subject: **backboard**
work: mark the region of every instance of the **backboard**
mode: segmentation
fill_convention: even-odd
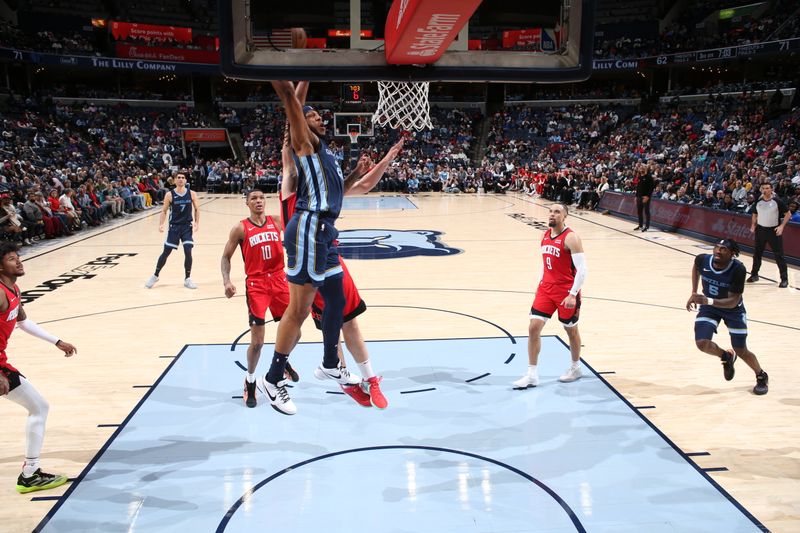
[[[222,71],[226,76],[254,80],[278,79],[351,82],[366,81],[427,81],[566,82],[586,80],[591,72],[595,0],[484,0],[440,59],[433,64],[423,66],[387,64],[384,49],[385,22],[392,0],[301,0],[297,2],[282,0],[220,0],[220,39]],[[290,28],[305,28],[308,37],[306,49],[292,49]],[[395,0],[404,4],[440,0]]]

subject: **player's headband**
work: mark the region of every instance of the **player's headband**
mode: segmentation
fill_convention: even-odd
[[[719,246],[728,248],[734,256],[738,256],[740,252],[739,246],[734,240],[730,239],[723,239],[718,241],[717,245]]]
[[[308,105],[304,105],[306,106],[303,106],[303,114],[304,116],[308,114],[310,112],[315,110],[312,106]]]

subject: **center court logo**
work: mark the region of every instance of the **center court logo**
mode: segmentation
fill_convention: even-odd
[[[419,256],[442,256],[453,255],[463,252],[460,249],[449,247],[438,239],[442,232],[428,230],[361,229],[357,230],[341,230],[338,237],[338,250],[345,259],[392,259]]]

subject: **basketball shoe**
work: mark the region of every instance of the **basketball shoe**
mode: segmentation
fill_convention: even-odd
[[[187,277],[184,282],[184,287],[188,288],[189,289],[197,289],[197,285],[195,283],[192,279]]]
[[[247,381],[247,378],[245,378],[244,393],[244,401],[245,405],[249,408],[253,408],[257,406],[256,393],[256,383],[255,381],[251,383]]]
[[[20,493],[26,493],[43,490],[51,489],[65,484],[68,480],[67,476],[60,475],[56,475],[42,472],[41,469],[37,469],[30,477],[26,477],[22,474],[20,474],[17,481],[16,490]]]
[[[329,369],[320,365],[313,371],[316,378],[321,380],[332,379],[336,381],[341,385],[355,385],[361,383],[361,378],[350,373],[346,367],[339,365],[335,368]]]
[[[345,394],[349,396],[357,403],[363,407],[367,407],[368,409],[372,405],[370,397],[363,389],[361,384],[354,385],[339,385]]]
[[[381,390],[379,385],[383,377],[373,376],[363,382],[363,385],[367,390],[371,404],[379,409],[384,409],[388,406],[388,402]]]
[[[159,277],[155,275],[152,275],[146,282],[144,286],[149,289],[153,287],[159,280]]]
[[[276,384],[272,384],[263,377],[260,378],[261,386],[270,400],[272,408],[285,415],[294,415],[297,411],[297,407],[291,399],[285,386],[286,382],[284,379]]]
[[[299,381],[299,374],[293,368],[287,360],[285,370],[284,377],[289,379],[295,383]]]
[[[575,366],[573,365],[567,370],[565,374],[559,377],[559,382],[572,382],[580,379],[583,375],[581,371],[579,366]]]
[[[725,380],[730,381],[734,378],[735,372],[734,364],[737,359],[737,355],[733,349],[727,351],[721,358]]]
[[[538,386],[539,380],[538,375],[533,375],[527,372],[523,377],[517,380],[512,383],[514,389],[525,389],[534,387]]]
[[[762,370],[757,376],[757,382],[752,392],[757,395],[765,395],[768,391],[768,376],[766,372]]]

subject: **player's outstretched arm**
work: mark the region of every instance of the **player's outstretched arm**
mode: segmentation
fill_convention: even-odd
[[[371,169],[373,165],[371,158],[366,154],[360,155],[360,157],[355,167],[344,180],[343,189],[346,195],[347,191]]]
[[[293,157],[291,152],[289,127],[287,123],[284,133],[284,140],[281,152],[282,160],[282,170],[281,193],[283,200],[287,199],[297,191],[297,172]]]
[[[295,84],[295,93],[301,105],[305,105],[307,99],[307,95],[309,87],[309,81],[300,81]]]
[[[302,106],[295,93],[293,84],[288,81],[274,81],[270,82],[284,105],[286,114],[290,125],[290,134],[292,147],[299,156],[309,155],[314,152],[314,148],[311,137],[311,132],[306,121]]]
[[[382,177],[388,167],[401,151],[405,140],[401,138],[386,154],[383,158],[362,177],[354,182],[350,188],[345,190],[345,195],[365,194],[372,190]]]
[[[231,264],[231,259],[236,249],[242,241],[244,237],[243,224],[239,223],[233,227],[229,235],[229,238],[224,248],[221,260],[221,270],[225,294],[228,299],[236,294],[236,288],[230,280]]]
[[[42,328],[37,323],[32,320],[28,319],[23,307],[20,306],[17,320],[17,327],[23,331],[29,334],[52,344],[64,352],[66,357],[70,357],[78,352],[76,347],[70,343],[59,339]]]

